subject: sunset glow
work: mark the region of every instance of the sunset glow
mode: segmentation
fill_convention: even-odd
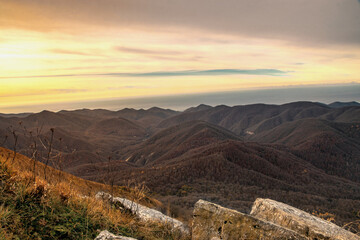
[[[338,43],[296,39],[293,35],[277,34],[254,34],[219,30],[204,26],[191,26],[177,22],[161,24],[146,21],[148,12],[134,11],[132,1],[101,1],[102,7],[94,1],[76,3],[72,13],[68,12],[71,1],[52,5],[43,1],[1,1],[0,12],[6,12],[0,19],[0,112],[3,107],[37,104],[134,97],[210,92],[282,86],[339,84],[360,83],[360,42]],[[112,4],[120,13],[128,8],[142,16],[138,21],[129,16],[126,24],[109,10]],[[358,12],[357,16],[360,20],[360,4],[356,1],[347,0],[340,10],[354,8]],[[95,17],[91,15],[96,7],[104,11]],[[354,30],[352,26],[348,26],[354,36],[359,33],[359,28]],[[183,74],[188,71],[201,71],[196,74]],[[227,70],[215,74],[212,70]],[[269,69],[277,74],[268,73]],[[86,9],[80,11],[81,6]],[[61,9],[54,13],[56,8]]]

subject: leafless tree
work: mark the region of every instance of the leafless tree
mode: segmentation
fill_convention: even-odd
[[[50,159],[52,152],[52,147],[54,136],[54,128],[52,128],[50,129],[51,133],[50,140],[48,147],[46,148],[45,144],[44,147],[44,148],[48,150],[47,153],[47,155],[44,168],[44,177],[45,181],[47,177],[46,175],[46,172]]]

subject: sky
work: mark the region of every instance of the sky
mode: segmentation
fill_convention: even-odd
[[[177,108],[185,107],[185,103],[238,104],[259,102],[274,103],[297,100],[325,101],[350,100],[360,101],[360,92],[356,93],[360,85],[360,1],[356,0],[194,0],[51,0],[0,0],[0,112],[29,112],[43,109],[55,110],[79,108],[107,107],[109,102],[112,108],[119,108],[127,104],[137,108],[151,104]],[[230,97],[247,91],[247,100]],[[297,89],[305,94],[289,94],[287,89]],[[329,97],[319,98],[326,93],[323,89],[328,89]]]

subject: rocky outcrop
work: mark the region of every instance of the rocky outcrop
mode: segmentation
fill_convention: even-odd
[[[167,225],[180,232],[185,235],[189,235],[190,233],[189,228],[185,224],[180,221],[165,215],[159,211],[146,207],[142,205],[129,200],[125,198],[116,197],[112,197],[109,193],[99,192],[96,194],[96,198],[110,200],[121,205],[122,207],[131,211],[135,215],[143,222],[155,222],[163,225]]]
[[[215,240],[236,240],[240,239],[255,240],[289,239],[298,240],[306,239],[309,240],[360,240],[360,237],[334,224],[321,219],[289,205],[272,200],[259,198],[254,203],[250,215],[231,210],[212,203],[200,200],[195,204],[193,220],[192,235],[192,239]]]
[[[303,211],[283,203],[279,202],[269,199],[264,199],[258,198],[254,203],[250,215],[251,215],[259,219],[269,221],[293,230],[311,239],[316,239],[320,240],[324,239],[329,240],[360,240],[360,237],[357,236],[348,231],[347,231],[332,223],[323,220]]]
[[[268,199],[264,199],[258,198],[254,203],[250,214],[246,214],[230,209],[203,200],[199,200],[195,205],[193,214],[192,237],[193,240],[278,240],[360,240],[360,237],[334,224],[321,219],[303,211],[283,203]],[[190,233],[188,227],[183,223],[177,220],[167,216],[158,211],[149,208],[124,198],[114,197],[107,193],[99,192],[96,197],[113,202],[125,209],[129,210],[143,222],[154,222],[172,227],[174,231],[180,231],[184,236],[189,237]],[[107,231],[102,231],[95,240],[135,240],[132,238],[117,236]]]
[[[240,239],[255,240],[255,239],[262,240],[306,240],[307,238],[299,234],[294,231],[266,221],[261,220],[249,215],[238,212],[234,210],[228,209],[212,203],[200,199],[195,205],[192,232],[192,239],[197,240],[199,239],[204,240],[236,240]]]
[[[128,237],[120,236],[115,235],[111,233],[106,230],[105,230],[101,232],[100,233],[94,240],[136,240],[138,239]]]

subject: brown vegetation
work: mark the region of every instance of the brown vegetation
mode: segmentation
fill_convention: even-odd
[[[133,188],[127,187],[110,186],[85,180],[49,167],[46,172],[42,171],[45,164],[37,163],[40,167],[36,169],[36,180],[34,181],[32,170],[33,160],[18,153],[14,159],[15,152],[0,147],[0,234],[0,239],[81,239],[93,239],[102,230],[107,229],[118,234],[153,240],[158,239],[186,239],[166,226],[162,226],[150,222],[146,223],[141,223],[131,214],[115,207],[109,207],[108,203],[95,199],[93,195],[100,191],[112,191],[117,196],[121,196],[151,207],[160,207],[160,202],[145,195],[145,188],[137,186]],[[14,161],[6,161],[11,158]]]
[[[116,112],[104,110],[89,110],[63,111],[56,113],[44,112],[23,117],[0,118],[0,136],[9,135],[3,146],[13,149],[14,137],[4,130],[11,125],[15,127],[20,119],[29,131],[43,125],[43,129],[55,128],[53,150],[63,156],[62,169],[81,177],[103,183],[126,184],[130,182],[144,184],[164,201],[170,203],[169,207],[175,216],[189,217],[191,208],[196,201],[201,198],[246,212],[256,197],[272,198],[311,212],[315,210],[335,214],[338,224],[356,220],[356,213],[360,206],[360,127],[360,107],[332,108],[324,104],[307,102],[298,102],[281,105],[272,105],[258,104],[232,107],[224,106],[199,106],[180,113],[169,110],[154,108],[147,110],[124,109]],[[29,139],[19,135],[17,151],[31,157],[24,149],[29,145]],[[44,132],[40,137],[49,138],[51,132]],[[56,139],[62,138],[62,148]]]

